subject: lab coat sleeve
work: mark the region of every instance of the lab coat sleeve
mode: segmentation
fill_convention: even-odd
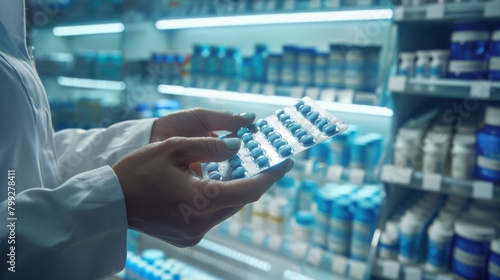
[[[2,250],[0,257],[0,279],[100,279],[120,271],[124,266],[126,255],[126,238],[127,220],[123,194],[117,177],[110,167],[106,166],[77,175],[55,189],[34,188],[17,194],[15,202],[15,221],[8,220],[7,201],[0,203],[0,220],[4,223],[11,224],[10,228],[4,224],[0,227],[0,242]],[[15,264],[14,272],[7,269]]]
[[[92,129],[88,130],[76,129],[68,129],[57,132],[54,137],[58,165],[60,169],[63,181],[77,174],[96,168],[108,165],[112,166],[125,155],[149,143],[152,126],[154,119],[138,120],[121,122],[113,125],[106,129]]]

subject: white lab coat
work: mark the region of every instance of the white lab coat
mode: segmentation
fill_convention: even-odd
[[[24,15],[24,0],[0,0],[0,237],[0,279],[99,279],[120,271],[125,264],[127,219],[124,198],[118,179],[110,166],[126,154],[148,143],[153,120],[130,121],[114,125],[107,129],[78,130],[74,128],[53,134],[50,110],[44,89],[31,63],[25,46]],[[15,170],[15,221],[7,220],[8,216],[7,206],[8,170]],[[9,271],[10,248],[15,245],[15,272]],[[7,225],[11,222],[15,222],[15,231],[11,232]],[[7,238],[14,233],[15,239]]]

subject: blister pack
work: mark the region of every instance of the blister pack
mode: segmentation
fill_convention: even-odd
[[[315,145],[333,137],[346,130],[348,125],[322,108],[309,97],[305,97],[292,106],[277,111],[272,115],[264,119],[259,119],[251,125],[238,130],[237,135],[241,142],[241,147],[237,154],[228,160],[217,163],[205,163],[201,165],[203,178],[225,181],[253,176],[279,163],[292,156],[308,149]]]

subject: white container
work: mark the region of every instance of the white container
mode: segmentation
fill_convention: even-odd
[[[289,201],[285,198],[282,197],[278,197],[270,201],[268,208],[268,229],[271,234],[282,235],[285,231],[285,224],[288,214],[289,205]]]
[[[447,73],[448,62],[448,58],[450,54],[450,50],[431,50],[430,53],[431,59],[429,75],[430,78],[435,79],[445,78]]]
[[[400,53],[400,59],[399,70],[398,75],[403,76],[409,77],[413,77],[415,72],[415,53],[413,52],[402,52],[404,53]]]
[[[411,159],[410,159],[412,152],[413,148],[410,143],[407,142],[402,139],[398,139],[395,144],[394,160],[394,164],[397,166],[404,167],[409,167],[410,165]]]
[[[475,149],[474,147],[476,140],[474,135],[459,135],[459,134],[454,137],[453,146],[451,152],[452,157],[451,164],[451,176],[455,178],[462,179],[471,179],[473,175],[474,162],[475,158]]]
[[[419,235],[422,234],[423,227],[426,220],[425,216],[417,214],[412,211],[407,211],[401,220],[399,228],[399,241],[398,256],[398,260],[403,263],[417,263],[419,256],[419,246],[422,244],[418,244],[420,238]]]
[[[429,77],[430,65],[430,52],[428,51],[422,51],[422,50],[416,52],[417,58],[415,68],[415,77],[418,78],[427,78]]]
[[[448,265],[449,257],[451,253],[452,241],[454,233],[453,228],[451,224],[446,222],[442,222],[440,219],[436,219],[428,229],[428,239],[427,256],[425,266],[425,270],[432,272],[444,272],[448,271]]]
[[[252,227],[256,230],[265,230],[268,228],[267,226],[268,210],[269,204],[273,197],[267,194],[264,194],[260,199],[252,204],[252,214],[251,221]]]
[[[388,231],[383,231],[381,234],[378,247],[378,255],[380,258],[397,260],[398,250],[398,238],[392,233]]]
[[[423,166],[422,171],[425,173],[433,173],[442,174],[444,170],[445,164],[445,158],[443,155],[442,148],[441,148],[433,142],[430,141],[425,144],[423,151],[424,151]]]
[[[302,241],[306,243],[309,243],[311,239],[313,226],[314,222],[314,216],[312,212],[306,211],[298,211],[291,223],[292,236],[295,240]]]

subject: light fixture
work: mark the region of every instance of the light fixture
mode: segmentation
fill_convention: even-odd
[[[369,9],[365,10],[332,11],[324,12],[289,13],[273,14],[248,15],[234,16],[211,17],[199,18],[168,19],[156,21],[156,28],[161,30],[195,28],[250,25],[276,24],[293,23],[302,23],[323,22],[346,21],[377,20],[391,20],[393,13],[391,9]]]
[[[165,94],[203,98],[209,98],[223,100],[243,102],[258,104],[265,104],[281,106],[292,106],[297,100],[297,98],[269,95],[263,95],[226,91],[221,91],[208,89],[192,88],[179,86],[163,85],[158,85],[158,92]],[[391,117],[393,116],[393,112],[390,108],[355,104],[350,104],[320,101],[316,101],[319,105],[327,110],[334,112],[341,112],[361,114],[376,116]]]
[[[100,34],[119,33],[124,31],[124,23],[107,23],[105,24],[79,25],[71,26],[61,26],[53,28],[53,34],[56,36],[68,36],[89,35]]]
[[[126,86],[124,82],[118,81],[96,80],[90,79],[86,79],[61,76],[57,78],[57,83],[62,86],[82,88],[89,89],[108,90],[117,91],[122,91],[126,89]]]

